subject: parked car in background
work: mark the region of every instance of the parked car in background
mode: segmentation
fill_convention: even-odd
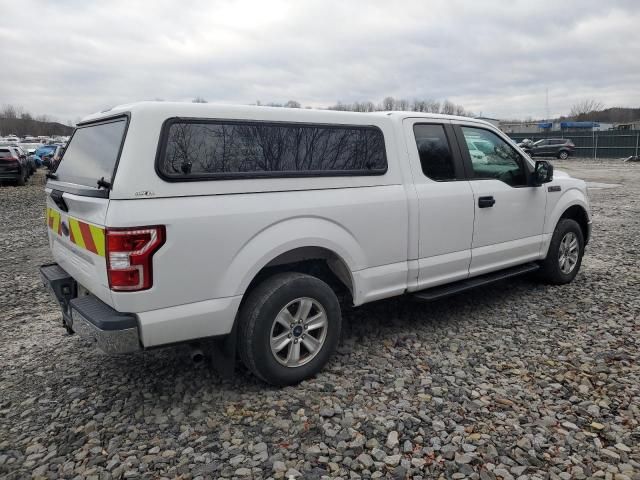
[[[55,171],[60,162],[61,159],[64,154],[65,148],[65,147],[58,145],[54,151],[52,156],[50,160],[50,170]]]
[[[26,166],[27,172],[27,177],[31,176],[36,170],[36,166],[35,162],[31,157],[21,146],[17,145],[11,145],[10,148],[12,148],[16,151],[19,158],[23,161]]]
[[[529,145],[520,144],[521,148],[532,157],[536,156],[555,157],[561,159],[565,159],[574,154],[575,150],[575,144],[570,139],[552,138],[550,139],[545,139],[539,140]]]
[[[3,146],[0,149],[0,181],[12,181],[19,185],[24,185],[29,175],[29,168],[26,159],[21,159],[18,151],[15,147]]]
[[[473,140],[467,140],[466,142],[468,147],[472,163],[487,163],[487,159],[486,156],[476,144]]]
[[[42,163],[45,167],[50,168],[51,163],[51,159],[56,151],[57,145],[44,145],[35,150],[35,155],[41,158]]]

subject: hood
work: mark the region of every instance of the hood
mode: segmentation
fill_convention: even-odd
[[[564,171],[554,169],[553,174],[554,177],[557,178],[570,178],[570,175]]]

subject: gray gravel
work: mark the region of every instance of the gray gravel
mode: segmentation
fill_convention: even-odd
[[[601,478],[617,480],[640,479],[640,319],[639,259],[640,245],[640,165],[572,160],[555,164],[589,181],[622,186],[591,190],[596,229],[577,281],[565,287],[542,286],[531,279],[520,279],[428,305],[400,299],[379,302],[345,313],[346,332],[338,353],[321,375],[296,387],[275,389],[262,384],[241,368],[233,381],[221,381],[209,368],[193,368],[183,346],[120,357],[108,357],[63,332],[59,312],[38,281],[37,267],[51,259],[45,242],[43,172],[31,179],[27,187],[0,187],[0,441],[0,476],[6,478],[179,478],[183,479],[226,478],[379,478],[568,479]]]

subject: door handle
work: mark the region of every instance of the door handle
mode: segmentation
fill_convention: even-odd
[[[493,196],[482,196],[484,197],[479,197],[478,202],[479,209],[480,208],[487,208],[491,207],[495,204],[495,200]]]

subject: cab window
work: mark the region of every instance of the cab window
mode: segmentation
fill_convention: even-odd
[[[448,181],[456,179],[454,162],[445,131],[443,125],[435,124],[416,124],[414,127],[414,133],[422,170],[424,174],[429,178],[436,181]]]
[[[474,179],[496,179],[514,187],[527,185],[527,177],[522,158],[512,146],[492,132],[484,129],[465,126],[461,127],[469,153]]]

